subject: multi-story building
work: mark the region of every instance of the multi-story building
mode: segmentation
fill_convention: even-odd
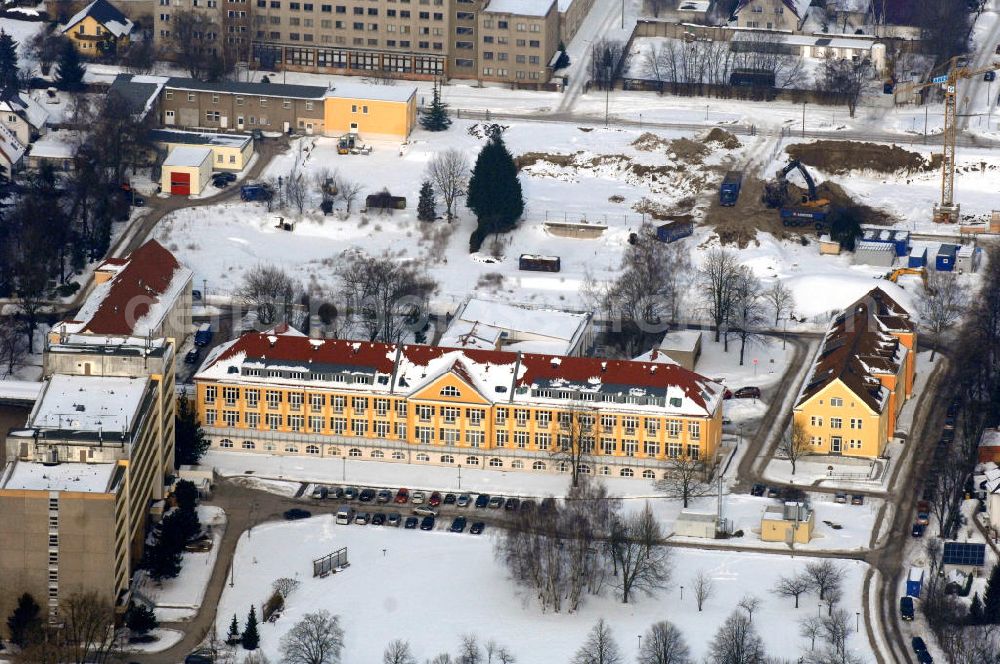
[[[55,616],[60,603],[75,592],[95,590],[122,610],[127,606],[130,578],[142,554],[150,504],[164,497],[166,477],[173,471],[175,390],[173,341],[163,339],[98,337],[91,335],[65,335],[61,342],[47,349],[46,367],[52,370],[24,426],[7,432],[5,444],[7,466],[0,474],[0,586],[11,591],[0,594],[0,613],[9,613],[21,592],[29,592]]]
[[[355,458],[402,462],[532,471],[567,471],[572,468],[563,451],[572,449],[583,473],[648,478],[661,478],[669,458],[684,456],[715,464],[721,437],[722,385],[678,366],[654,363],[427,346],[315,339],[291,332],[248,334],[219,348],[195,376],[198,413],[213,448],[260,454]]]
[[[846,309],[834,319],[815,358],[809,375],[793,409],[794,421],[808,438],[810,453],[874,458],[882,455],[889,438],[894,435],[897,419],[905,401],[912,395],[916,368],[917,334],[909,313],[877,287]]]
[[[250,0],[238,3],[233,0],[161,0],[154,17],[154,36],[166,46],[171,40],[173,17],[179,10],[205,13],[218,28],[207,32],[205,39],[243,46],[249,40],[248,56],[253,67],[322,73],[422,79],[451,78],[507,82],[518,86],[537,87],[549,83],[551,64],[561,39],[569,41],[593,1],[566,2],[563,14],[557,0],[534,2],[518,0],[313,0]]]
[[[740,0],[734,12],[736,27],[745,28],[773,30],[796,31],[801,30],[807,17],[810,5],[810,0]]]
[[[132,30],[134,26],[133,22],[107,0],[94,0],[60,27],[61,32],[70,40],[81,54],[92,57],[98,57],[128,46]]]

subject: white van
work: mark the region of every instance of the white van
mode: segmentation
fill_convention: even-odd
[[[354,510],[347,506],[343,506],[338,509],[336,516],[336,523],[342,525],[349,525],[352,521]]]

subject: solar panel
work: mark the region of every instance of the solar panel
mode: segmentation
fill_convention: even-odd
[[[943,559],[944,564],[959,565],[983,566],[985,558],[985,543],[973,543],[945,542],[944,546]]]

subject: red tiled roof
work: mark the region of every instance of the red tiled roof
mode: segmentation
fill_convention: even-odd
[[[133,333],[134,325],[148,313],[150,308],[169,287],[174,274],[181,266],[175,257],[156,240],[150,240],[130,254],[127,259],[109,259],[104,263],[109,265],[124,266],[110,281],[110,286],[99,306],[84,326],[83,331],[95,334],[128,335]]]

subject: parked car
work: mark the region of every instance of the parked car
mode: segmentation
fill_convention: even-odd
[[[329,489],[329,493],[328,497],[335,499],[340,499],[344,498],[345,491],[343,487],[332,487]]]
[[[424,531],[428,531],[433,530],[435,523],[435,517],[430,515],[424,516],[420,523],[420,529]]]
[[[440,492],[434,490],[431,494],[428,500],[428,504],[433,507],[436,507],[440,505],[442,501],[442,496]]]
[[[725,389],[723,394],[723,398],[727,400],[733,398],[733,391],[727,388],[728,389]]]
[[[357,525],[366,525],[369,523],[371,516],[366,512],[359,512],[355,517],[354,523]]]
[[[232,183],[236,181],[237,177],[235,173],[231,172],[223,171],[212,173],[212,179],[218,179],[226,181],[228,183]]]
[[[413,529],[417,528],[419,521],[418,517],[411,516],[406,518],[404,525],[404,529]]]
[[[467,519],[463,516],[459,516],[453,520],[449,530],[454,533],[463,533],[467,523]]]
[[[411,503],[415,505],[419,505],[424,503],[426,498],[424,491],[414,491],[411,496]]]
[[[485,522],[476,522],[472,524],[469,532],[474,535],[482,534],[485,528]]]
[[[393,494],[388,490],[385,489],[378,491],[376,499],[377,503],[387,503],[393,498]]]
[[[917,506],[917,512],[930,512],[931,508],[930,498],[925,498],[918,501]]]
[[[419,516],[436,516],[437,514],[436,510],[429,506],[419,506],[413,509],[413,513]]]
[[[394,502],[398,504],[406,504],[409,500],[409,493],[408,489],[404,488],[399,488],[395,496]]]
[[[200,348],[193,348],[186,353],[184,360],[185,364],[193,364],[197,363],[200,357]]]
[[[146,202],[145,198],[137,194],[133,194],[132,199],[132,205],[135,207],[144,207]]]
[[[848,500],[847,494],[843,492],[837,492],[834,496],[834,502],[840,504],[847,504]]]
[[[914,607],[913,598],[908,596],[900,597],[900,610],[901,618],[905,621],[912,621],[914,618]]]
[[[224,188],[229,186],[230,181],[227,179],[220,173],[212,177],[212,184],[217,188]]]
[[[535,506],[535,502],[529,499],[527,500],[523,500],[520,505],[520,510],[522,513],[527,512],[533,510]]]
[[[468,494],[462,494],[457,497],[456,502],[456,507],[466,507],[470,504],[471,500],[471,496]]]
[[[488,502],[488,507],[492,509],[497,509],[503,507],[504,502],[504,498],[501,496],[491,496]]]
[[[359,492],[357,488],[353,487],[345,487],[343,495],[344,499],[349,500],[354,500],[358,498]]]
[[[184,664],[215,664],[213,655],[211,650],[205,649],[199,649],[186,656],[184,660]]]
[[[927,651],[926,645],[922,637],[916,636],[911,639],[912,648],[916,654]]]
[[[750,492],[752,496],[760,497],[764,496],[764,495],[767,490],[766,486],[758,483],[753,485]]]
[[[328,497],[329,493],[329,489],[326,487],[317,485],[313,489],[311,496],[316,499],[324,499]]]
[[[490,496],[487,494],[479,494],[475,501],[475,507],[481,509],[486,508],[490,500]]]
[[[767,490],[767,498],[778,498],[780,495],[780,489],[776,487],[769,487]]]
[[[353,520],[354,513],[353,509],[348,506],[340,506],[336,514],[335,520],[338,525],[349,525]]]
[[[926,530],[926,525],[918,523],[913,523],[911,531],[911,536],[915,538],[921,538]]]
[[[504,504],[504,509],[507,511],[513,511],[517,510],[520,504],[520,499],[513,497],[509,497],[511,498],[507,498]]]
[[[740,399],[748,398],[759,399],[761,396],[761,391],[759,387],[753,386],[748,386],[737,389],[733,394],[734,397]]]
[[[929,525],[929,520],[930,516],[929,512],[918,512],[917,514],[916,523],[920,525],[925,526]]]
[[[194,336],[194,345],[198,347],[203,347],[208,345],[211,343],[214,333],[211,324],[206,322],[200,325]]]
[[[376,491],[373,489],[367,488],[362,490],[359,495],[359,500],[362,502],[371,502],[375,499],[376,495]]]
[[[398,527],[401,522],[401,514],[393,512],[388,514],[386,524],[391,527]]]
[[[920,664],[933,664],[933,658],[929,651],[924,651],[917,654],[917,659]]]
[[[296,520],[303,519],[311,517],[311,512],[303,509],[297,508],[293,508],[284,512],[284,518],[287,520]]]
[[[386,521],[386,515],[382,513],[377,513],[372,516],[371,522],[373,526],[381,526],[385,525]]]
[[[863,505],[864,501],[864,494],[853,494],[851,497],[851,505]]]
[[[445,493],[443,500],[443,504],[448,505],[456,503],[457,498],[455,494],[451,493]]]

